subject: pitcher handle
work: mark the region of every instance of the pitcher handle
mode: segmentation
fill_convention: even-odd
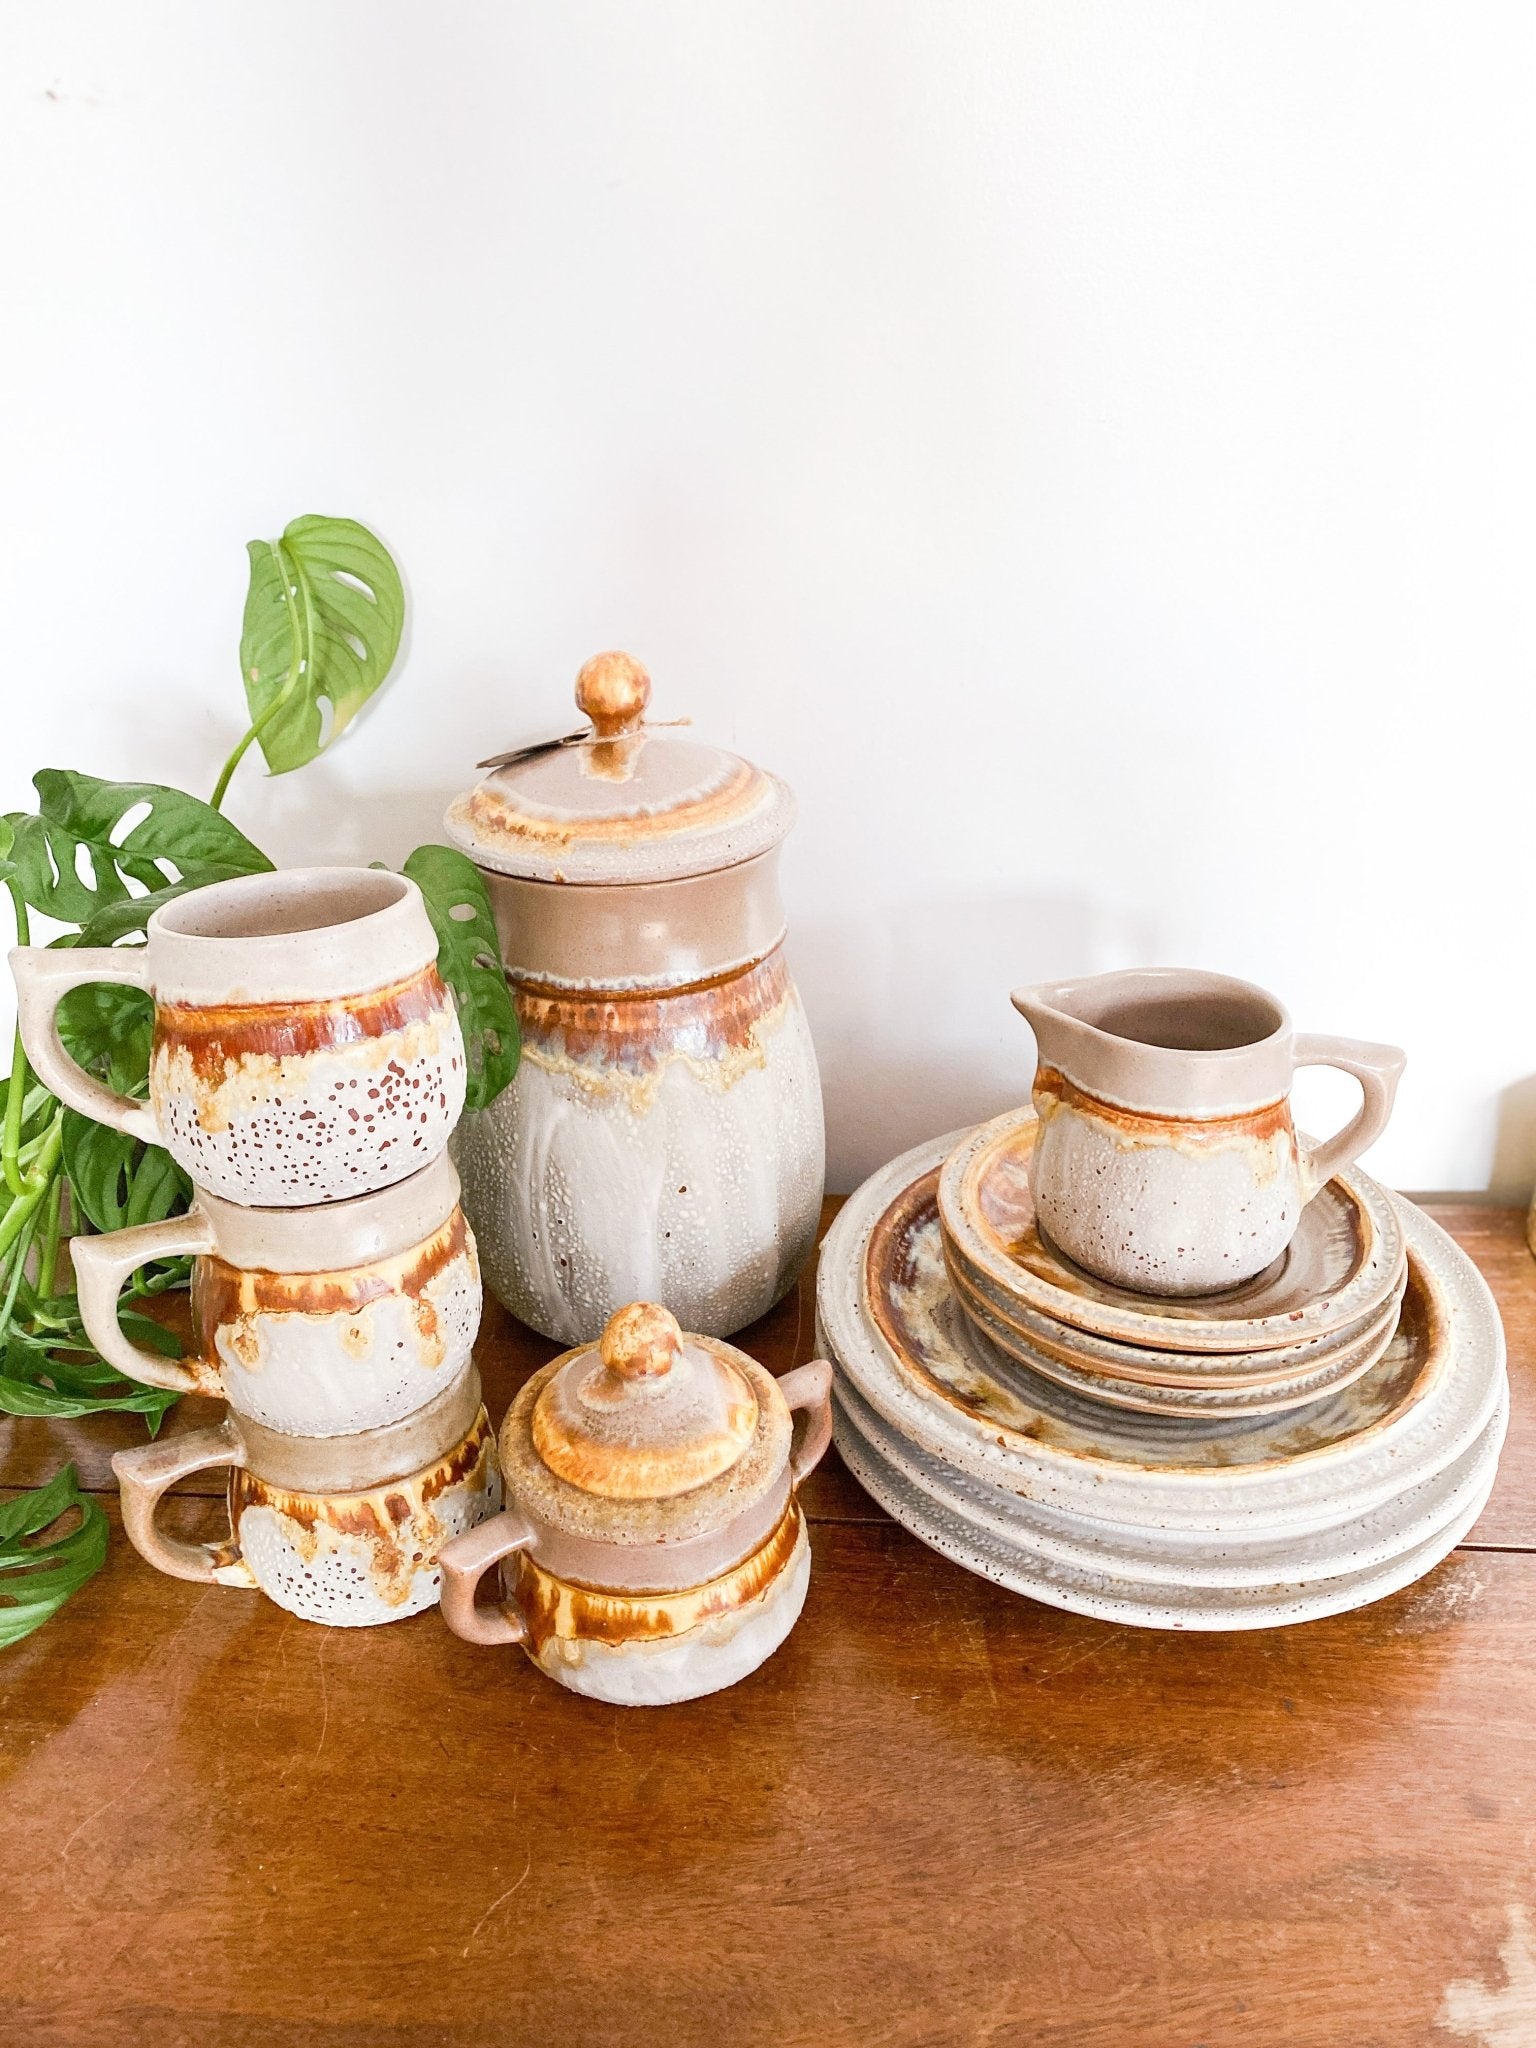
[[[1333,1137],[1304,1150],[1300,1160],[1304,1201],[1309,1199],[1333,1176],[1353,1163],[1381,1134],[1389,1119],[1407,1055],[1400,1048],[1328,1035],[1298,1034],[1294,1041],[1294,1062],[1297,1067],[1317,1065],[1333,1066],[1353,1076],[1361,1084],[1363,1101],[1355,1117]]]
[[[832,1434],[831,1393],[833,1369],[827,1360],[814,1360],[793,1369],[779,1378],[777,1383],[791,1411],[803,1413],[805,1420],[792,1445],[790,1460],[791,1483],[797,1488],[815,1468],[829,1446]]]
[[[88,1336],[105,1359],[132,1380],[181,1394],[214,1390],[197,1371],[180,1362],[163,1358],[131,1342],[120,1328],[117,1303],[123,1285],[135,1270],[154,1259],[210,1252],[214,1247],[212,1227],[196,1206],[184,1215],[99,1236],[74,1238],[70,1243],[80,1315]]]
[[[87,1074],[65,1050],[57,1028],[57,1009],[64,996],[76,986],[104,982],[147,988],[145,948],[94,947],[88,948],[17,947],[10,951],[9,962],[17,989],[17,1022],[26,1055],[36,1075],[60,1101],[97,1122],[148,1143],[160,1143],[159,1129],[147,1104],[117,1094]]]
[[[199,1471],[220,1466],[242,1466],[246,1459],[246,1446],[233,1416],[216,1426],[114,1454],[111,1463],[120,1485],[123,1522],[129,1540],[149,1564],[170,1576],[201,1583],[255,1584],[239,1556],[236,1532],[219,1544],[189,1543],[166,1534],[157,1526],[157,1509],[164,1494],[175,1481]]]
[[[463,1640],[480,1646],[525,1642],[527,1626],[514,1604],[504,1599],[493,1606],[477,1606],[476,1596],[480,1581],[493,1564],[530,1545],[536,1532],[526,1518],[512,1507],[451,1539],[439,1552],[438,1563],[441,1574],[441,1612],[449,1628]]]

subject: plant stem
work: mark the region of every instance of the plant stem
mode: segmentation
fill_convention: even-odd
[[[12,1065],[8,1083],[3,1132],[0,1136],[0,1163],[5,1185],[14,1197],[27,1193],[19,1162],[24,1106],[29,1077],[29,1070],[18,1025],[15,1035]],[[7,884],[12,901],[18,945],[30,945],[29,914],[25,900],[14,878],[9,878]]]
[[[0,1221],[0,1257],[4,1257],[44,1200],[58,1167],[62,1151],[63,1114],[62,1109],[49,1126],[45,1143],[34,1164],[25,1177],[26,1192],[14,1199]]]
[[[25,1220],[13,1248],[13,1264],[3,1303],[0,1307],[0,1340],[9,1333],[18,1292],[22,1283],[26,1260],[36,1223],[35,1207]]]
[[[39,1257],[37,1280],[37,1293],[45,1300],[53,1296],[58,1254],[60,1245],[64,1181],[62,1175],[55,1175],[49,1190],[45,1220],[45,1233]]]
[[[284,704],[299,674],[303,644],[293,592],[293,576],[280,542],[268,542],[282,583],[289,619],[291,650],[287,673],[267,709],[251,726],[238,743],[223,767],[210,798],[211,809],[219,810],[233,775],[245,753]]]

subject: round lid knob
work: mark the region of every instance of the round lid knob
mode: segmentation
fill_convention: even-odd
[[[573,1352],[540,1393],[531,1418],[532,1441],[539,1458],[552,1473],[587,1492],[622,1499],[664,1498],[691,1490],[729,1470],[753,1441],[759,1420],[758,1400],[749,1379],[716,1349],[684,1337],[674,1317],[661,1305],[641,1302],[628,1305],[612,1316],[598,1344]]]
[[[634,657],[622,651],[608,651],[594,656],[583,665],[576,679],[575,696],[578,708],[588,717],[598,738],[608,739],[638,731],[651,695],[651,682],[645,667]]]
[[[636,1301],[615,1313],[605,1328],[599,1344],[599,1353],[606,1369],[626,1380],[660,1377],[670,1371],[682,1353],[682,1331],[672,1314],[660,1305]]]

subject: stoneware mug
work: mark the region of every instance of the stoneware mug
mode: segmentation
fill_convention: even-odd
[[[202,1190],[186,1215],[97,1237],[75,1237],[71,1246],[81,1317],[101,1355],[133,1380],[183,1393],[223,1395],[237,1417],[294,1437],[342,1436],[386,1426],[416,1412],[456,1379],[471,1354],[483,1300],[474,1243],[460,1208],[458,1176],[446,1154],[410,1179],[369,1195],[310,1209],[263,1209],[238,1206]],[[170,1361],[133,1344],[119,1328],[117,1298],[127,1277],[150,1260],[195,1254],[191,1299],[199,1353],[193,1360]]]
[[[496,1512],[502,1499],[495,1438],[482,1402],[478,1373],[470,1363],[453,1386],[404,1422],[347,1437],[315,1439],[285,1437],[231,1416],[216,1426],[114,1454],[126,1533],[147,1563],[175,1578],[259,1590],[299,1618],[336,1626],[369,1626],[401,1618],[437,1603],[440,1588],[439,1553],[448,1542]],[[166,1533],[156,1512],[164,1493],[184,1476],[228,1466],[230,1535],[219,1543],[193,1543]]]
[[[304,1206],[365,1193],[406,1178],[442,1151],[463,1107],[465,1051],[453,1001],[436,970],[437,942],[420,890],[406,877],[373,869],[313,868],[244,876],[189,892],[152,913],[143,947],[17,948],[9,956],[18,991],[18,1024],[32,1068],[61,1101],[105,1125],[166,1148],[198,1185],[239,1204]],[[154,996],[155,1018],[148,1104],[117,1095],[89,1076],[66,1054],[57,1029],[58,1002],[73,987],[102,981],[140,987]]]
[[[1030,1182],[1040,1225],[1059,1249],[1098,1278],[1143,1293],[1167,1296],[1207,1293],[1237,1285],[1266,1269],[1288,1246],[1308,1201],[1382,1134],[1406,1057],[1398,1048],[1342,1038],[1295,1033],[1278,999],[1245,981],[1193,970],[1132,970],[1018,990],[1011,999],[1035,1030],[1039,1056],[1031,1097],[1041,1123]],[[1289,1098],[1296,1067],[1334,1065],[1360,1081],[1364,1100],[1356,1118],[1324,1144],[1298,1141]]]

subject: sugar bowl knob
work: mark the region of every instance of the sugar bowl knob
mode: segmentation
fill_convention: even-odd
[[[634,657],[618,650],[596,654],[579,670],[575,691],[577,706],[590,721],[598,739],[608,740],[636,732],[641,726],[651,693],[651,682],[645,667]]]
[[[618,1310],[610,1319],[600,1338],[599,1351],[604,1367],[625,1381],[659,1378],[670,1372],[682,1353],[682,1332],[674,1316],[662,1305],[635,1301]]]

